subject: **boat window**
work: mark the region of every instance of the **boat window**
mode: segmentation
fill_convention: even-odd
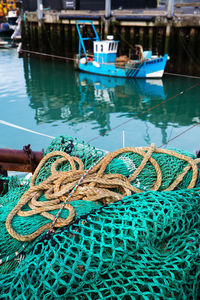
[[[117,50],[117,43],[115,43],[115,50]]]
[[[110,52],[111,48],[111,44],[113,43],[109,43],[109,49],[108,49]]]
[[[103,52],[103,45],[101,43],[101,52]]]
[[[98,45],[96,43],[96,52],[98,52]]]
[[[112,50],[114,50],[114,43],[112,43]]]

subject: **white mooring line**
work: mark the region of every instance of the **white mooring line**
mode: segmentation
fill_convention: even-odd
[[[19,126],[12,123],[7,122],[2,120],[0,120],[0,124],[1,124],[15,128],[21,130],[25,131],[39,135],[47,137],[53,139],[56,137],[48,135],[35,131]]]

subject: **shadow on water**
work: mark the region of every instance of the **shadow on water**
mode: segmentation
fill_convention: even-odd
[[[125,121],[131,127],[131,119],[139,120],[147,124],[153,124],[155,128],[159,129],[162,136],[162,143],[166,143],[169,138],[167,131],[169,128],[177,128],[183,126],[190,126],[199,120],[200,112],[200,108],[198,98],[199,88],[183,92],[198,82],[193,79],[187,79],[165,76],[163,80],[147,79],[149,80],[139,79],[135,80],[129,79],[113,78],[77,72],[74,72],[73,65],[65,64],[51,63],[28,58],[24,60],[24,69],[27,91],[30,101],[30,105],[35,111],[35,117],[37,124],[46,123],[51,123],[58,120],[71,126],[95,121],[94,129],[98,130],[100,136],[104,136],[112,129],[111,122],[111,115],[115,114],[118,120],[118,126]],[[147,133],[145,139],[147,143],[152,142]],[[161,103],[166,100],[166,103]]]

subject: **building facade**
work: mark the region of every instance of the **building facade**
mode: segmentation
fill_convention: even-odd
[[[55,0],[43,0],[43,6],[45,9],[60,10],[70,9],[81,10],[88,10],[92,11],[101,10],[105,10],[105,0]],[[156,8],[157,6],[158,1],[156,0],[111,0],[111,8],[112,10],[117,9],[123,9],[152,8]],[[37,10],[37,0],[23,0],[23,7],[24,11],[33,11]]]

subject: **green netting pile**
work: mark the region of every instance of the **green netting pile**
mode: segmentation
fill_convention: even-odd
[[[85,169],[87,169],[93,164],[106,154],[106,152],[91,146],[85,142],[71,137],[64,136],[60,136],[55,138],[47,149],[45,153],[46,154],[57,150],[66,152],[81,159],[84,163]],[[161,191],[167,188],[183,170],[189,163],[167,154],[153,153],[152,156],[158,163],[161,169],[162,175],[162,184],[159,190]],[[140,154],[127,152],[122,154],[121,154],[110,163],[106,169],[106,173],[118,173],[128,177],[139,167],[143,159],[143,158]],[[132,183],[134,185],[144,191],[151,189],[156,178],[156,171],[150,162],[147,162],[146,166]],[[56,157],[50,159],[38,175],[36,183],[38,183],[46,179],[50,174],[50,165],[57,159]],[[192,169],[184,177],[182,182],[177,187],[177,189],[183,189],[188,186],[192,176]],[[195,155],[183,150],[175,149],[169,149],[175,151],[175,152],[186,156],[195,159]],[[69,164],[63,164],[60,170],[69,170]],[[200,179],[199,177],[196,186],[200,186]]]
[[[126,299],[127,295],[131,299],[171,299],[197,299],[199,291],[200,263],[200,201],[199,192],[195,190],[185,190],[174,192],[148,192],[127,197],[120,201],[92,212],[88,215],[81,218],[68,227],[58,231],[48,239],[43,237],[15,270],[9,274],[1,275],[0,288],[3,297],[30,299],[84,299]]]
[[[80,199],[73,204],[76,208],[76,217],[70,225],[56,230],[54,234],[44,234],[31,242],[20,242],[10,236],[5,227],[5,221],[8,214],[18,201],[20,197],[29,187],[28,183],[20,181],[10,185],[6,194],[0,198],[0,299],[7,299],[149,299],[199,299],[200,295],[200,191],[200,182],[199,175],[194,189],[186,189],[193,175],[190,170],[178,186],[176,191],[166,192],[162,191],[180,174],[188,163],[166,154],[153,153],[152,157],[157,160],[163,173],[162,184],[158,192],[148,191],[123,198],[121,201],[105,206],[97,202],[90,202]],[[62,136],[53,140],[46,153],[57,150],[61,150],[80,158],[87,169],[106,153],[87,144],[71,137]],[[119,173],[129,177],[140,164],[143,159],[137,154],[127,153],[118,156],[107,166],[106,173]],[[36,215],[26,218],[16,216],[13,221],[13,226],[16,230],[20,228],[25,235],[49,221],[40,215]],[[144,169],[132,183],[144,191],[151,188],[156,177],[155,169],[148,162]],[[50,167],[54,159],[51,158],[43,167],[37,178],[38,184],[50,176]],[[63,163],[59,170],[69,170],[69,164]],[[182,154],[194,158],[192,154],[176,150]]]
[[[9,213],[16,205],[20,198],[29,188],[30,180],[24,179],[21,180],[17,177],[4,178],[5,187],[8,191],[4,196],[0,198],[0,227],[1,231],[0,242],[0,273],[8,273],[17,267],[21,259],[25,254],[23,253],[28,253],[33,246],[33,244],[37,242],[37,239],[31,243],[27,242],[23,243],[11,237],[7,231],[5,225],[5,221]],[[45,154],[49,153],[51,151],[61,150],[71,154],[72,155],[78,157],[83,161],[86,168],[97,161],[99,158],[104,156],[106,152],[95,148],[82,141],[68,137],[61,136],[52,141]],[[35,215],[25,218],[16,216],[13,221],[13,226],[16,231],[20,228],[22,234],[26,235],[35,231],[35,230],[50,221],[40,215]],[[85,201],[78,201],[72,205],[76,208],[77,215],[85,214],[91,210],[101,207],[103,205],[98,202],[89,203]],[[58,158],[56,157],[48,160],[37,177],[36,184],[38,184],[46,179],[50,174],[50,170],[51,164]],[[61,170],[69,170],[69,164],[65,164],[60,167]],[[60,217],[66,218],[68,214],[66,211],[62,211]],[[52,214],[56,215],[59,210],[51,211]],[[40,200],[45,202],[45,198],[43,195]],[[29,210],[26,206],[24,210]]]

